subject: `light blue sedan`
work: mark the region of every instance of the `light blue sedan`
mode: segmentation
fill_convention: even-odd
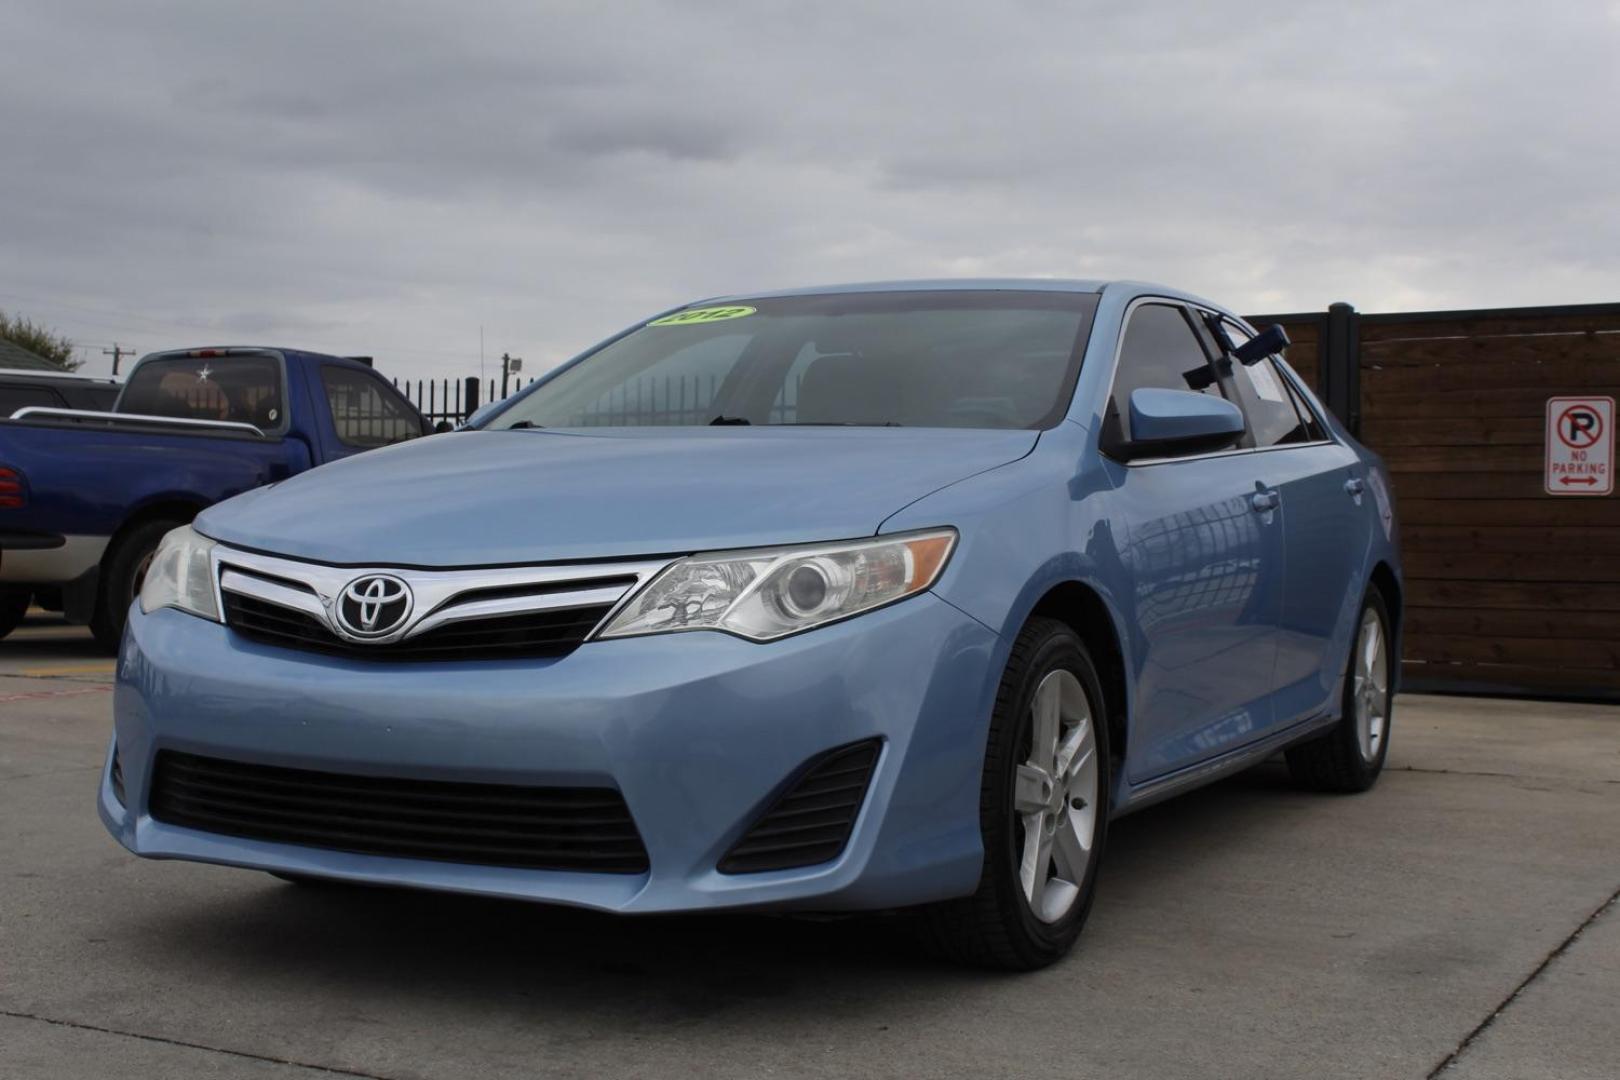
[[[639,323],[548,375],[465,430],[375,451],[218,504],[163,540],[132,611],[117,672],[116,729],[98,802],[105,825],[133,853],[262,869],[293,880],[342,879],[546,901],[627,913],[724,909],[905,910],[946,952],[974,963],[1033,969],[1069,950],[1092,904],[1111,819],[1284,752],[1294,777],[1314,789],[1357,793],[1373,785],[1387,753],[1403,591],[1388,476],[1277,355],[1286,339],[1178,290],[1140,284],[1037,280],[890,283],[753,294],[701,302]]]

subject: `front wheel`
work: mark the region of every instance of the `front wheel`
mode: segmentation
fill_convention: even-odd
[[[1371,589],[1363,603],[1346,668],[1339,724],[1323,735],[1286,751],[1287,765],[1294,780],[1303,786],[1321,791],[1353,793],[1369,790],[1377,780],[1387,755],[1392,714],[1391,671],[1398,659],[1391,654],[1390,619],[1385,601],[1377,589]]]
[[[1069,952],[1090,910],[1108,829],[1108,715],[1097,672],[1081,640],[1065,623],[1039,617],[1028,624],[1015,643],[997,695],[981,782],[980,821],[985,860],[977,891],[971,896],[933,906],[918,914],[925,938],[936,950],[960,961],[1001,969],[1030,970],[1048,965]]]

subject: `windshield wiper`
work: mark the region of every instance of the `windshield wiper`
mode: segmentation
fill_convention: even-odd
[[[530,420],[521,420],[509,425],[507,430],[530,429],[541,429],[543,425],[539,425]]]
[[[751,426],[751,421],[744,417],[728,416],[722,414],[715,417],[710,421],[708,426]]]
[[[844,421],[829,421],[825,422],[791,422],[776,426],[851,426],[874,427],[901,427],[905,425],[895,421],[870,422]]]

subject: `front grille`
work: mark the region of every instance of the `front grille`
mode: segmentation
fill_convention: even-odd
[[[572,651],[610,611],[611,604],[537,611],[451,623],[404,640],[384,645],[352,644],[341,639],[317,619],[297,610],[231,591],[223,591],[225,621],[231,629],[252,640],[288,648],[354,658],[411,661],[553,657]]]
[[[167,824],[218,834],[341,851],[488,866],[630,874],[648,871],[648,855],[622,796],[611,788],[534,787],[362,776],[277,767],[164,751],[157,756],[149,805],[152,817]]]
[[[720,873],[739,874],[808,866],[833,860],[844,850],[861,805],[882,743],[874,739],[831,750],[808,763],[790,786],[718,864]]]
[[[126,805],[125,787],[119,751],[115,743],[110,770],[110,784],[116,800],[122,806]]]

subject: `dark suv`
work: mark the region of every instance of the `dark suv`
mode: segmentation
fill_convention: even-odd
[[[0,417],[9,417],[17,410],[31,406],[98,411],[110,411],[123,385],[116,379],[45,370],[0,368]]]

